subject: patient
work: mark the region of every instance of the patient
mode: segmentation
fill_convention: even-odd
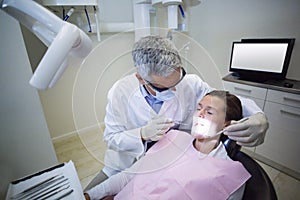
[[[225,148],[220,141],[221,132],[232,120],[236,121],[242,119],[242,109],[240,100],[235,96],[225,91],[212,91],[205,96],[199,103],[193,117],[193,125],[191,134],[180,131],[174,130],[169,131],[165,136],[147,151],[147,153],[130,168],[122,172],[112,176],[107,180],[91,189],[85,193],[86,199],[100,199],[109,195],[116,195],[113,199],[199,199],[203,200],[234,199],[242,199],[243,195],[245,182],[250,178],[250,174],[246,170],[241,163],[231,160],[228,156]]]

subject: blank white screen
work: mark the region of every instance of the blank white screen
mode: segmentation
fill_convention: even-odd
[[[234,43],[234,46],[232,54],[231,68],[238,69],[242,69],[256,71],[260,71],[277,73],[281,73],[284,65],[284,61],[287,50],[288,44],[286,43],[271,43],[273,44],[265,43],[261,44],[255,43]]]

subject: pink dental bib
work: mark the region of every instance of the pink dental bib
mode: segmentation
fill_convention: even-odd
[[[240,187],[250,178],[250,174],[245,170],[241,163],[230,160],[208,156],[199,156],[200,154],[192,145],[193,138],[188,134],[178,131],[170,131],[165,138],[154,145],[140,161],[135,176],[114,199],[134,199],[142,200],[140,199],[154,200],[159,199],[163,200],[172,199],[178,199],[183,200],[187,199],[216,200],[226,199],[236,190]]]

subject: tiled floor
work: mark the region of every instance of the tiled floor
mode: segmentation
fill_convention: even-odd
[[[97,172],[101,170],[103,166],[103,160],[105,148],[105,145],[102,141],[102,134],[98,131],[90,131],[83,134],[77,135],[72,135],[61,139],[57,139],[53,141],[56,152],[59,162],[66,162],[72,160],[75,164],[78,174],[80,180],[83,188],[88,184],[91,179],[95,176]],[[268,174],[273,183],[279,200],[295,200],[300,199],[300,181],[289,176],[283,173],[260,162],[259,162]]]
[[[274,186],[279,200],[300,200],[300,181],[281,172],[265,164],[258,161],[260,165],[264,168],[273,183]]]
[[[105,149],[105,145],[102,140],[102,138],[97,131],[90,131],[83,134],[78,135],[73,135],[69,136],[53,141],[57,157],[59,162],[66,162],[70,160],[74,162],[77,172],[83,188],[89,183],[92,179],[103,167],[103,161]]]

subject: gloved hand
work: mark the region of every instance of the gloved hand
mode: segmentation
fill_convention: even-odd
[[[157,141],[173,126],[174,126],[173,120],[168,118],[163,117],[161,118],[154,119],[148,122],[146,126],[142,127],[140,131],[141,134],[141,138],[144,140],[148,140]]]
[[[231,121],[231,125],[225,128],[223,133],[229,137],[231,139],[237,141],[237,144],[247,147],[253,147],[263,143],[264,141],[265,135],[267,130],[269,126],[269,124],[266,117],[263,113],[257,113],[251,116],[250,116],[248,120],[244,121],[245,122],[238,123],[235,121]]]

